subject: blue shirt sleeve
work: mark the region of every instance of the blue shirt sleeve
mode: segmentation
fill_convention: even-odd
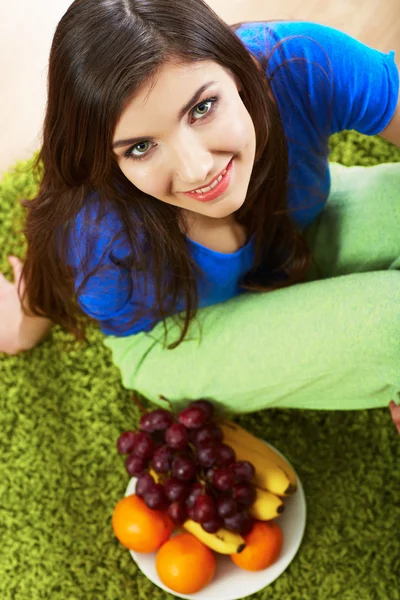
[[[309,22],[278,21],[267,23],[247,23],[237,32],[252,53],[257,56],[263,52],[268,55],[272,52],[268,71],[279,79],[279,89],[283,97],[280,103],[296,101],[299,113],[305,113],[309,108],[312,124],[324,131],[329,122],[328,135],[348,129],[353,129],[367,135],[379,134],[389,123],[396,109],[399,93],[399,72],[394,60],[394,51],[385,54],[362,43],[352,37],[334,28]]]
[[[135,310],[130,272],[124,262],[129,257],[127,237],[122,234],[121,224],[113,211],[107,212],[102,219],[98,220],[95,202],[88,201],[78,215],[68,234],[67,241],[67,262],[73,271],[75,290],[78,304],[87,315],[97,320],[103,332],[111,334],[118,328],[122,331],[132,318]],[[127,335],[136,331],[136,326],[125,328],[123,334]],[[118,234],[115,241],[110,245],[110,241]]]

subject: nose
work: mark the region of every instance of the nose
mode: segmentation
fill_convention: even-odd
[[[211,174],[213,165],[213,155],[195,135],[189,135],[180,137],[173,146],[173,160],[172,164],[174,171],[176,180],[175,191],[185,191],[196,188],[207,182]]]

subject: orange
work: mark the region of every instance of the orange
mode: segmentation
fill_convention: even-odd
[[[121,499],[116,505],[113,512],[112,521],[112,526],[115,534],[120,543],[129,549],[139,552],[150,553],[158,549],[170,536],[174,528],[173,522],[165,512],[151,509],[147,506],[143,500],[136,495],[132,494]]]
[[[240,553],[231,555],[232,561],[238,566],[243,569],[251,571],[256,571],[264,569],[276,561],[280,554],[283,541],[283,535],[282,530],[275,521],[255,521],[252,531],[247,535],[243,536],[246,542],[246,548]]]
[[[216,567],[216,560],[213,551],[196,538],[191,533],[182,533],[171,538],[161,546],[156,555],[156,570],[161,580],[167,587],[176,592],[184,594],[192,594],[197,592],[210,583],[214,576]]]

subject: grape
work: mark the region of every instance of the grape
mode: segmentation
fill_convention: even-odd
[[[217,516],[215,503],[213,499],[209,496],[205,494],[200,494],[197,498],[194,505],[194,510],[195,520],[201,523],[209,521],[213,519]]]
[[[206,532],[211,533],[216,533],[219,529],[223,527],[224,524],[222,519],[221,519],[217,517],[209,521],[201,523],[202,527]]]
[[[234,477],[231,471],[227,468],[220,468],[214,470],[212,478],[212,483],[213,487],[221,491],[225,492],[230,490],[234,484]]]
[[[134,448],[136,439],[136,433],[133,431],[127,431],[122,433],[119,437],[117,441],[117,448],[119,453],[124,454],[128,454],[132,452]]]
[[[218,457],[216,463],[218,467],[227,467],[235,461],[236,457],[234,450],[226,444],[221,443],[218,447]]]
[[[145,432],[152,433],[153,432],[152,423],[152,417],[150,412],[145,412],[140,419],[139,424],[139,428],[140,430]]]
[[[189,405],[189,407],[199,407],[203,409],[206,412],[207,420],[211,420],[214,414],[214,406],[209,400],[203,399],[198,399],[200,400],[192,401]]]
[[[195,445],[199,445],[203,443],[208,443],[212,442],[217,443],[221,443],[223,437],[223,433],[221,429],[216,425],[212,423],[209,423],[197,430],[193,430],[193,441]]]
[[[248,506],[254,502],[256,497],[256,493],[255,488],[248,483],[238,483],[233,486],[233,498],[239,503],[243,505]]]
[[[198,461],[201,466],[206,467],[212,467],[215,463],[217,459],[218,453],[218,448],[213,444],[209,443],[205,443],[198,446],[197,457]]]
[[[187,506],[187,504],[186,503],[187,513],[188,518],[195,521],[195,514],[194,507]]]
[[[224,518],[224,526],[229,530],[235,533],[242,535],[246,535],[251,532],[254,522],[252,518],[248,514],[246,511],[241,511],[230,517]]]
[[[184,501],[188,496],[190,492],[190,486],[185,482],[180,480],[175,477],[170,477],[164,484],[164,490],[167,497],[170,502],[180,501]]]
[[[159,483],[155,483],[152,487],[145,492],[143,498],[147,506],[155,510],[160,510],[166,508],[168,504],[167,498],[166,498],[163,485]]]
[[[155,482],[152,476],[148,473],[142,473],[144,474],[140,475],[136,483],[135,490],[136,495],[142,498],[143,498],[145,492],[149,489],[155,484]]]
[[[217,512],[220,517],[224,519],[224,518],[232,516],[238,511],[238,507],[236,502],[233,498],[228,496],[229,497],[220,497],[217,502]]]
[[[207,419],[207,413],[203,408],[194,406],[193,408],[189,406],[181,411],[178,416],[178,420],[181,425],[188,429],[197,429],[201,427],[205,423]]]
[[[173,421],[173,415],[168,411],[164,409],[160,408],[150,412],[145,413],[141,418],[139,422],[139,429],[145,432],[152,433],[158,431],[162,431],[166,429]]]
[[[191,486],[190,492],[186,500],[186,504],[188,508],[193,508],[196,500],[198,496],[202,494],[203,490],[201,483],[197,482]]]
[[[169,447],[177,450],[181,450],[185,449],[188,443],[188,436],[187,432],[185,428],[182,424],[177,423],[173,423],[167,428],[165,436],[165,440]]]
[[[153,454],[154,450],[154,443],[149,433],[140,431],[136,433],[136,437],[135,444],[133,452],[135,456],[138,456],[142,458],[151,458]]]
[[[151,414],[152,422],[151,420],[153,432],[156,431],[161,431],[165,430],[172,424],[174,419],[173,414],[165,409],[160,408],[155,410],[150,413]]]
[[[187,517],[187,509],[184,501],[176,501],[169,505],[167,512],[174,524],[179,525],[183,524]]]
[[[148,460],[130,453],[127,458],[125,464],[126,469],[129,475],[139,477],[146,469],[148,464]]]
[[[234,473],[236,483],[245,483],[250,482],[253,478],[255,474],[255,468],[249,461],[241,460],[235,462],[231,464],[229,468]]]
[[[193,459],[189,456],[181,454],[175,457],[172,464],[172,475],[177,478],[181,480],[187,481],[191,480],[195,477],[196,473],[196,465]]]
[[[151,463],[154,470],[158,473],[167,473],[170,471],[173,459],[173,454],[171,450],[168,446],[164,445],[156,449],[153,455],[152,461]]]

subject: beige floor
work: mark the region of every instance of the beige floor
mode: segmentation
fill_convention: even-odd
[[[40,134],[46,99],[46,73],[48,53],[56,24],[70,4],[71,0],[22,0],[16,1],[0,0],[0,69],[2,82],[0,96],[0,128],[2,139],[0,146],[0,175],[17,160],[27,158],[40,145]],[[383,51],[395,50],[400,65],[400,0],[278,0],[207,0],[208,4],[228,23],[250,20],[285,19],[310,20],[334,26]]]

